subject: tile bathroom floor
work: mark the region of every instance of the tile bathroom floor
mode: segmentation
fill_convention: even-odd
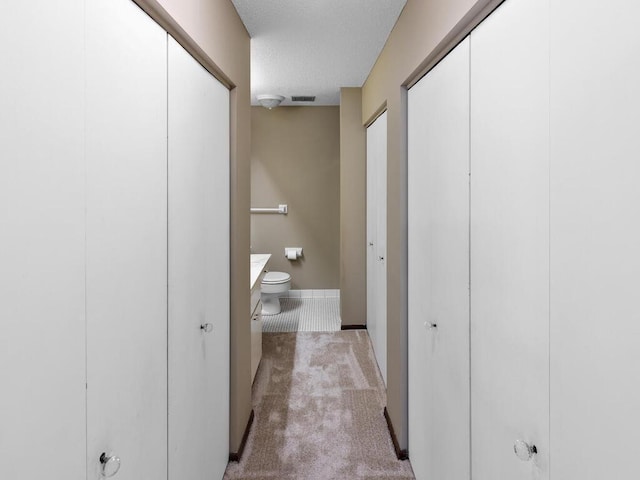
[[[285,297],[280,299],[282,309],[280,314],[262,317],[263,323],[263,332],[273,333],[278,332],[331,332],[340,331],[341,327],[340,308],[340,297],[310,298],[299,298]]]

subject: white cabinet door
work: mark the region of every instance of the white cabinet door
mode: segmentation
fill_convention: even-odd
[[[228,460],[229,414],[229,324],[230,319],[229,208],[229,91],[206,71],[173,39],[169,38],[169,287],[169,477],[174,480],[197,480],[222,477]]]
[[[367,129],[367,229],[369,240],[367,255],[367,326],[377,360],[383,379],[386,385],[387,346],[386,297],[386,229],[387,153],[387,115],[384,111]]]
[[[564,0],[552,2],[551,17],[551,400],[551,422],[552,474],[554,479],[587,480],[640,478],[637,437],[640,420],[640,317],[638,310],[640,259],[640,154],[638,114],[640,110],[640,64],[638,60],[640,41],[637,20],[640,16],[640,3],[627,1]]]
[[[51,2],[47,0],[4,2],[0,19],[0,40],[3,73],[0,77],[0,380],[0,478],[30,480],[45,478],[84,478],[86,441],[85,420],[84,201],[84,157],[83,153],[84,95],[83,1]]]
[[[548,2],[536,0],[508,0],[471,34],[471,334],[472,468],[474,480],[517,479],[547,479],[549,474],[549,181]],[[531,461],[520,461],[513,452],[516,439],[535,445],[538,452]]]
[[[262,338],[263,326],[261,309],[263,304],[259,301],[255,309],[253,310],[251,318],[251,378],[252,384],[255,379],[255,376],[261,360],[262,352]]]
[[[408,93],[408,221],[409,277],[408,281],[409,341],[409,449],[413,469],[417,479],[470,479],[469,328],[469,41],[467,38]]]
[[[167,281],[166,138],[167,133],[166,76],[166,33],[130,0],[93,0],[86,3],[86,41],[87,63],[86,91],[87,233],[87,410],[87,478],[99,479],[99,458],[102,452],[118,455],[122,463],[117,479],[166,478],[167,421],[166,390]]]

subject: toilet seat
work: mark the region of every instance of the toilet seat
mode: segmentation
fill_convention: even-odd
[[[292,277],[288,273],[282,272],[267,272],[263,278],[261,284],[271,285],[275,285],[284,284],[290,281]]]
[[[279,299],[279,296],[284,295],[291,288],[291,277],[288,273],[280,272],[267,272],[264,276],[261,285],[262,315],[274,315],[281,312],[281,307]]]

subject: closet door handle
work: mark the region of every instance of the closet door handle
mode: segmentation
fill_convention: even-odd
[[[210,333],[213,329],[213,325],[209,323],[205,323],[200,326],[200,329],[204,331],[206,333]]]
[[[514,444],[514,452],[519,459],[523,461],[529,461],[537,452],[537,447],[534,445],[530,445],[526,442],[522,440],[516,440]]]
[[[119,471],[120,467],[120,457],[113,455],[108,455],[104,451],[99,458],[100,464],[100,473],[102,477],[108,478],[113,476]]]
[[[384,261],[384,257],[382,256],[380,256],[378,257],[379,261]]]

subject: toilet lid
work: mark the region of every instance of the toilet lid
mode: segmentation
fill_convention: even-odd
[[[263,278],[262,283],[267,284],[278,284],[285,283],[291,279],[290,275],[288,273],[280,272],[267,272]]]

